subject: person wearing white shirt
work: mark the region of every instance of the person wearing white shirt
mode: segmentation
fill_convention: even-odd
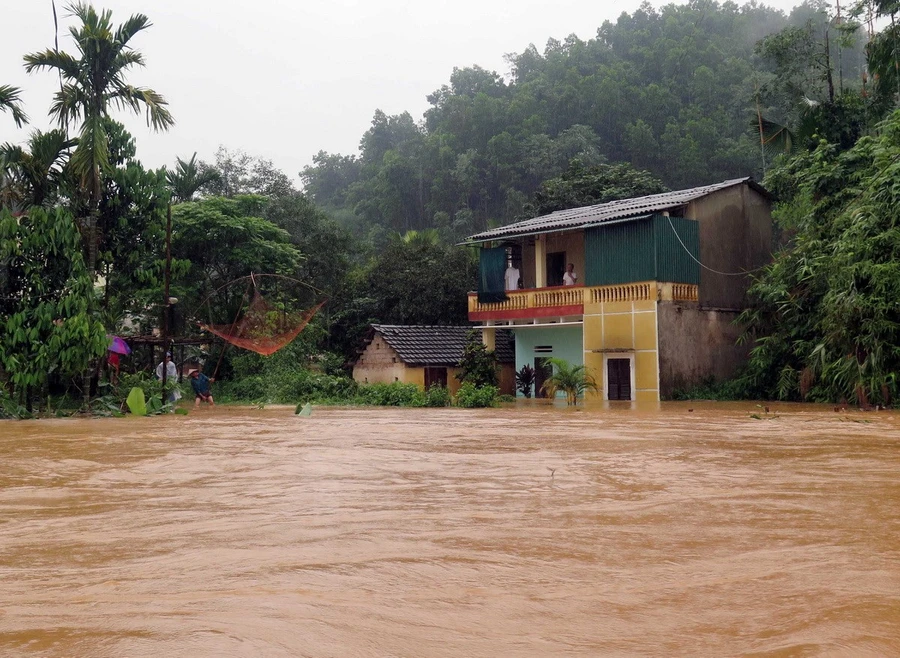
[[[571,286],[576,285],[578,277],[575,271],[573,263],[569,263],[566,271],[563,276],[563,286]]]
[[[167,352],[163,361],[157,366],[155,374],[158,380],[162,383],[163,377],[163,368],[165,367],[167,386],[169,382],[176,384],[178,375],[176,366],[171,359],[171,353]],[[181,398],[181,394],[177,387],[169,394],[169,402],[174,402]]]

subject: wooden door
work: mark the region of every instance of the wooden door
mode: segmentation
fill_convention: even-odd
[[[435,385],[446,388],[448,376],[446,367],[425,367],[425,388],[426,390]]]
[[[631,400],[631,360],[627,358],[609,358],[607,361],[607,373],[608,395],[608,400]]]

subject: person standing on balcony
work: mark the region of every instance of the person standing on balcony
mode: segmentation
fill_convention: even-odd
[[[578,277],[575,271],[573,263],[569,263],[566,271],[563,276],[563,286],[571,286],[576,285]]]
[[[508,291],[513,290],[517,290],[519,287],[520,271],[510,263],[505,272],[505,289]]]

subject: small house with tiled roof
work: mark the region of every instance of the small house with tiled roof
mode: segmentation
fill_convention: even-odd
[[[469,319],[482,327],[486,344],[493,345],[492,332],[501,327],[514,334],[516,369],[528,364],[536,369],[536,391],[546,373],[546,357],[557,357],[586,368],[601,387],[600,396],[606,400],[658,401],[708,380],[730,378],[747,358],[747,347],[736,343],[742,329],[733,322],[746,307],[750,275],[770,261],[772,246],[771,198],[767,191],[747,177],[699,187],[559,211],[475,234],[465,242],[480,247],[479,291],[468,296]],[[564,277],[568,267],[578,279]]]
[[[469,334],[474,328],[469,326],[424,326],[375,324],[371,326],[353,365],[353,378],[360,383],[387,383],[396,382],[413,383],[425,388],[438,385],[448,388],[451,394],[455,394],[459,386],[456,376],[460,371],[458,367]],[[494,348],[500,368],[500,393],[515,394],[515,377],[514,368],[515,356],[512,333],[500,330],[494,337]]]

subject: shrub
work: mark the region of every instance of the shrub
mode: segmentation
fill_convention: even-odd
[[[433,385],[425,392],[425,406],[430,407],[446,407],[450,405],[450,395],[447,388],[437,385]]]
[[[461,386],[457,394],[457,406],[465,408],[470,408],[491,407],[496,405],[499,389],[495,386],[488,385],[477,387],[469,382],[464,382]]]
[[[425,406],[425,393],[414,384],[395,382],[389,384],[377,383],[359,386],[358,392],[355,402],[362,404],[378,406]]]
[[[249,402],[266,402],[284,404],[296,404],[300,402],[317,402],[325,400],[332,402],[350,402],[355,395],[358,387],[355,381],[346,377],[337,377],[303,369],[280,369],[265,375],[251,375],[222,383],[219,396],[222,401]]]
[[[468,333],[462,358],[458,364],[462,371],[455,376],[462,382],[469,382],[476,386],[496,386],[498,382],[498,366],[495,352],[488,350],[481,340],[481,334],[477,331],[473,330]]]

